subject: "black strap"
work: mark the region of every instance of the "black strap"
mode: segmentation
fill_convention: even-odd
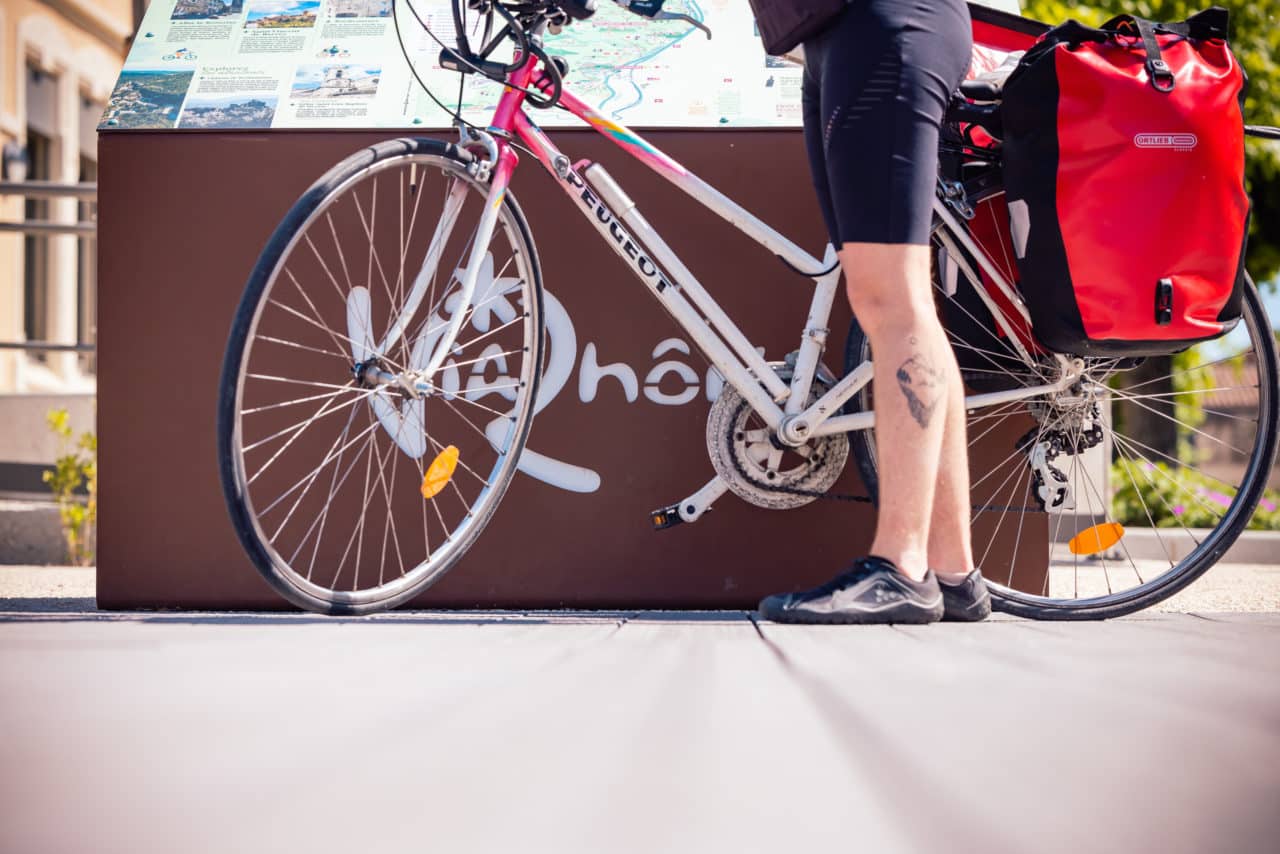
[[[1227,40],[1229,27],[1229,10],[1219,6],[1214,6],[1189,17],[1185,23],[1189,37],[1196,39],[1216,39]]]
[[[1215,6],[1189,17],[1186,21],[1171,23],[1157,23],[1127,15],[1119,15],[1096,28],[1086,26],[1075,20],[1069,20],[1048,31],[1039,42],[1029,49],[1019,63],[1019,69],[1033,65],[1045,54],[1064,44],[1072,48],[1086,42],[1106,43],[1120,36],[1141,40],[1146,57],[1145,65],[1152,87],[1165,94],[1174,91],[1176,81],[1172,70],[1164,61],[1158,39],[1158,35],[1174,35],[1193,40],[1227,39],[1229,23],[1229,11],[1221,7]]]
[[[1133,36],[1141,40],[1146,56],[1145,66],[1151,84],[1158,92],[1169,93],[1174,90],[1176,82],[1172,71],[1162,57],[1162,53],[1157,37],[1157,32],[1189,37],[1189,26],[1184,22],[1173,24],[1159,24],[1129,15],[1120,15],[1104,23],[1099,29],[1105,31]]]
[[[1145,66],[1148,72],[1151,84],[1158,92],[1169,93],[1174,90],[1176,83],[1174,75],[1167,63],[1163,60],[1161,50],[1155,32],[1155,26],[1152,22],[1142,19],[1135,19],[1135,23],[1142,39],[1147,56]]]

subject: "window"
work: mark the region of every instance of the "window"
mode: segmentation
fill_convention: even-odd
[[[26,69],[27,150],[29,161],[27,180],[52,180],[53,141],[56,136],[56,78],[29,64]],[[23,310],[24,333],[27,340],[47,340],[49,318],[50,266],[48,239],[46,235],[28,234],[24,236],[24,295]],[[25,202],[25,218],[30,221],[49,221],[48,200],[27,198]],[[41,359],[41,354],[30,354]]]
[[[39,234],[25,234],[24,239],[24,330],[26,340],[45,340],[48,328],[49,262],[48,236]],[[52,143],[49,137],[29,128],[27,136],[27,148],[29,160],[28,180],[49,180],[51,176],[51,155]],[[25,219],[29,221],[48,221],[49,205],[46,199],[26,198],[25,203]]]
[[[96,236],[86,235],[78,239],[77,290],[77,344],[96,344],[96,247]],[[82,97],[80,107],[80,151],[78,180],[82,183],[98,181],[98,168],[96,158],[96,128],[105,106],[86,97]],[[85,199],[78,202],[78,221],[89,222],[96,219],[96,202]],[[81,369],[88,373],[95,373],[96,364],[92,354],[82,354]]]
[[[77,344],[96,344],[96,237],[92,235],[83,235],[78,240],[77,288]],[[82,153],[80,160],[79,182],[97,182],[97,162]],[[92,200],[81,200],[78,205],[78,218],[81,223],[94,220],[96,206]],[[81,369],[93,374],[96,366],[91,354],[84,354],[81,360]]]

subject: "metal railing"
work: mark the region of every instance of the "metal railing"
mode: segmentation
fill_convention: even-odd
[[[68,344],[39,341],[30,341],[14,342],[0,341],[0,350],[17,350],[43,352],[76,352],[91,353],[96,350],[96,346],[91,344]]]
[[[76,198],[94,201],[97,195],[97,182],[70,184],[45,181],[0,182],[0,196],[21,196],[25,198]],[[64,223],[36,220],[27,220],[19,222],[0,221],[0,232],[14,232],[26,234],[72,234],[91,235],[96,233],[96,222],[92,220]]]
[[[25,181],[0,181],[0,197],[11,196],[45,199],[72,198],[96,203],[98,187],[97,182],[85,182],[72,184],[35,180]],[[19,233],[25,235],[68,235],[91,236],[96,235],[96,221],[91,219],[77,222],[54,222],[43,220],[26,220],[18,222],[0,220],[0,233]],[[95,345],[76,343],[72,344],[41,341],[0,341],[0,350],[17,350],[31,352],[64,352],[93,353],[96,349]]]

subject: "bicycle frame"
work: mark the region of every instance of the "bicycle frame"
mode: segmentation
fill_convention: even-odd
[[[461,285],[463,307],[470,304],[483,256],[519,158],[511,140],[516,138],[531,151],[596,230],[664,306],[714,366],[785,444],[799,445],[815,437],[869,428],[876,423],[872,412],[836,415],[845,402],[872,381],[873,363],[866,361],[806,407],[829,331],[828,322],[841,274],[834,247],[827,245],[823,258],[815,258],[628,128],[599,113],[565,89],[558,100],[568,111],[795,269],[811,272],[815,287],[790,384],[785,383],[601,166],[587,161],[572,163],[525,112],[526,89],[533,87],[549,93],[552,85],[538,73],[538,57],[530,55],[522,67],[510,74],[483,142],[488,150],[491,182],[487,203]],[[949,241],[963,246],[1029,324],[1029,314],[1013,286],[969,235],[943,200],[935,197],[934,208]],[[966,406],[970,411],[1063,390],[1078,378],[1082,367],[1058,356],[1062,374],[1051,383],[966,397]],[[1001,308],[982,287],[974,287],[1029,367],[1037,369]],[[422,374],[429,379],[442,364],[458,329],[449,329]],[[958,257],[971,282],[977,282],[976,273]],[[460,326],[465,310],[454,314],[453,326]],[[411,300],[403,316],[411,315],[417,306]],[[424,272],[433,267],[430,250]]]

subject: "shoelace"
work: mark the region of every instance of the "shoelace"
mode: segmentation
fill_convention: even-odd
[[[825,595],[854,585],[884,568],[892,570],[892,565],[880,559],[868,557],[864,557],[856,560],[850,569],[811,591],[813,594]]]

